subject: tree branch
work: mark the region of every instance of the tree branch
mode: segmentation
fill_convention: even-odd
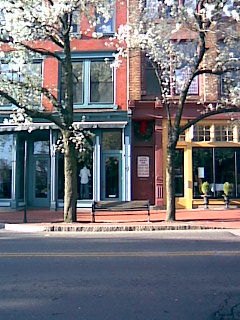
[[[180,135],[184,133],[184,131],[197,123],[202,120],[212,116],[214,115],[226,113],[236,113],[240,112],[240,107],[230,107],[228,108],[216,109],[207,113],[204,113],[202,114],[198,117],[190,121],[185,125],[180,127],[178,132],[179,134]]]

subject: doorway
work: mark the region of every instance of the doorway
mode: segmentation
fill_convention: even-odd
[[[34,156],[33,167],[33,200],[32,205],[36,207],[49,207],[50,203],[50,161],[49,156],[41,156],[37,155],[39,156]]]
[[[121,158],[119,152],[115,153],[108,153],[103,155],[102,175],[101,184],[101,199],[104,200],[116,200],[116,201],[121,199]]]
[[[134,148],[133,164],[132,169],[133,167],[133,175],[132,192],[132,196],[133,200],[149,200],[151,204],[154,204],[154,162],[153,151],[154,153],[153,147],[148,147],[138,146]]]

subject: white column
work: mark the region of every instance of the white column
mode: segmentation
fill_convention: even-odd
[[[125,195],[126,193],[126,201],[130,201],[131,199],[131,150],[130,137],[128,136],[126,136],[125,141],[125,151],[126,149],[125,156],[125,167],[126,177],[125,181],[126,189]]]
[[[94,151],[93,160],[93,200],[98,201],[100,200],[100,185],[101,187],[100,181],[101,163],[100,158],[101,154],[100,145],[100,141],[99,136],[96,135]]]

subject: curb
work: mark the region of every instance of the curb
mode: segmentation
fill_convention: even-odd
[[[33,225],[13,224],[5,224],[4,229],[8,231],[28,232],[41,232],[46,231],[46,226]]]
[[[117,225],[99,226],[84,226],[62,225],[63,226],[57,225],[52,225],[48,226],[44,225],[39,226],[39,225],[12,224],[11,224],[6,224],[1,228],[8,231],[27,232],[86,232],[133,232],[137,232],[148,231],[146,232],[155,231],[159,231],[182,230],[206,230],[213,229],[211,230],[221,229],[225,228],[210,226],[202,226],[183,224],[185,225],[174,225],[152,226],[143,225],[139,226],[121,226]]]

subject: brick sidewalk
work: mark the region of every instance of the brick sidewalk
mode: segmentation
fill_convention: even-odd
[[[99,226],[137,226],[151,226],[152,229],[159,227],[182,229],[206,228],[223,228],[240,229],[240,209],[216,209],[206,210],[202,209],[184,210],[176,210],[176,222],[165,222],[165,210],[152,210],[150,215],[151,221],[149,224],[147,221],[147,213],[143,212],[122,212],[116,213],[104,212],[96,215],[96,223],[91,223],[91,211],[84,211],[78,210],[77,215],[77,223],[72,224],[74,227],[81,226],[88,228],[91,226],[95,228]],[[63,221],[63,211],[54,211],[38,209],[34,210],[27,210],[27,225],[32,224],[37,224],[51,226],[60,226],[64,225],[70,227],[71,224],[65,224]],[[24,211],[17,211],[15,212],[0,212],[0,223],[5,224],[23,224],[24,218]]]

